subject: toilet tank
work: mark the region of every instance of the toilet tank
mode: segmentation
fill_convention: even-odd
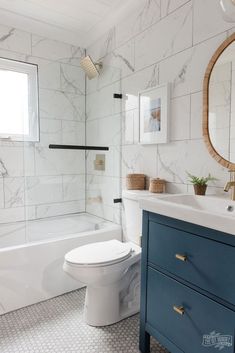
[[[140,209],[138,200],[144,197],[148,197],[153,194],[146,190],[124,190],[122,194],[124,210],[123,219],[123,225],[124,241],[130,241],[136,244],[140,245],[140,239],[142,231],[142,210]]]

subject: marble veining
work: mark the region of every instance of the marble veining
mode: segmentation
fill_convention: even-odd
[[[187,59],[178,73],[176,77],[173,82],[173,90],[180,84],[184,82],[185,82],[187,73],[188,66],[190,65],[194,56],[195,50],[193,50],[189,57]]]
[[[82,92],[73,80],[69,80],[64,69],[62,65],[60,65],[62,79],[63,79],[68,87],[69,87],[76,93],[84,94],[84,92]]]
[[[135,70],[133,66],[128,60],[129,59],[126,59],[123,55],[116,53],[118,54],[114,53],[113,54],[115,58],[119,58],[120,60],[124,62],[124,63],[130,70],[130,71],[134,72]]]
[[[145,87],[146,89],[151,88],[157,86],[157,85],[159,81],[159,67],[157,63],[155,66],[154,64],[152,71],[151,76],[147,83]]]
[[[2,159],[0,159],[0,172],[2,177],[7,176],[9,175],[6,167]]]
[[[11,28],[8,32],[7,34],[1,36],[0,38],[0,42],[4,42],[6,40],[11,36],[14,34],[15,30],[15,28]]]
[[[177,31],[175,33],[172,39],[171,40],[169,47],[169,49],[167,49],[163,55],[163,57],[166,57],[173,54],[175,50],[174,49],[175,43],[177,39],[177,37],[181,35],[181,32],[184,27],[189,19],[189,16],[192,16],[192,7],[193,6],[189,7],[188,12],[185,13],[184,17],[182,17],[182,22],[179,27]]]
[[[110,94],[119,84],[121,91],[125,96],[121,105],[121,111],[122,117],[119,129],[122,144],[119,157],[112,159],[112,170],[115,170],[115,175],[120,174],[125,188],[125,177],[127,173],[145,173],[151,177],[161,177],[166,179],[168,192],[185,192],[192,193],[193,189],[187,179],[186,171],[204,175],[210,173],[217,176],[219,180],[215,184],[208,187],[208,193],[221,194],[227,177],[225,170],[218,165],[209,155],[204,145],[201,129],[202,117],[202,88],[203,78],[208,62],[216,49],[228,35],[228,30],[232,31],[232,24],[225,23],[222,18],[218,3],[213,1],[169,0],[154,1],[146,0],[132,14],[121,21],[101,38],[87,49],[87,53],[94,57],[100,57],[106,65],[102,76],[94,80],[87,82],[87,121],[92,123],[88,123],[86,133],[87,141],[91,141],[98,136],[100,129],[104,129],[104,115],[111,121],[115,114],[113,110],[114,103],[111,99]],[[171,100],[170,104],[171,116],[169,132],[170,143],[165,145],[142,146],[138,144],[139,119],[138,114],[138,92],[166,82],[171,82]],[[87,159],[89,175],[87,183],[87,192],[89,200],[89,211],[95,214],[101,214],[109,219],[113,219],[114,211],[107,207],[101,192],[95,195],[96,173],[92,168],[92,154]],[[106,182],[107,178],[112,178],[109,168],[105,173],[99,175],[99,183]],[[102,203],[97,207],[95,196],[102,196]],[[120,79],[115,73],[111,64],[115,64],[116,73],[120,70]],[[115,58],[112,53],[121,53],[122,58]],[[212,13],[216,15],[216,20],[219,25],[215,25]],[[111,165],[109,159],[106,165]],[[121,167],[118,159],[121,158]],[[105,101],[105,107],[101,104]]]
[[[147,0],[137,16],[135,20],[135,27],[134,31],[142,32],[146,27],[147,27],[153,24],[160,18],[160,14],[161,2],[160,0]]]
[[[49,143],[84,143],[85,119],[85,75],[79,66],[81,57],[85,55],[85,50],[79,47],[42,37],[13,28],[0,25],[0,53],[1,57],[29,62],[38,65],[40,95],[39,99],[40,117],[40,141],[36,143],[8,141],[1,141],[0,160],[1,193],[0,198],[0,212],[1,224],[9,223],[44,217],[49,217],[60,214],[79,212],[85,211],[84,193],[81,191],[84,186],[85,162],[83,152],[74,154],[73,151],[61,152],[48,150]],[[13,228],[9,235],[16,244],[24,237],[23,230],[16,233]],[[0,235],[6,244],[8,238],[6,228],[0,227]],[[67,185],[70,179],[71,186]]]

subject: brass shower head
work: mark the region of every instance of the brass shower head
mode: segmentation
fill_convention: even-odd
[[[96,77],[100,74],[100,69],[102,69],[102,63],[94,63],[89,55],[85,57],[80,61],[80,64],[82,68],[85,72],[88,78],[91,79],[95,78]]]

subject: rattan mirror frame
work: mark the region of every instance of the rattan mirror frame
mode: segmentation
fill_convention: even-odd
[[[220,155],[214,148],[210,139],[209,132],[208,122],[209,112],[209,84],[211,73],[217,61],[220,56],[224,51],[235,39],[235,32],[227,38],[218,48],[215,52],[210,61],[207,67],[204,78],[203,85],[203,127],[202,125],[203,133],[203,137],[208,150],[211,156],[222,166],[231,170],[235,170],[235,164],[227,160]]]

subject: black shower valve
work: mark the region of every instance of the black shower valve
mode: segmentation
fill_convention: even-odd
[[[113,203],[122,203],[122,198],[115,198],[117,199],[113,199]]]
[[[119,93],[114,93],[113,96],[114,99],[122,99],[123,97],[123,95]]]

